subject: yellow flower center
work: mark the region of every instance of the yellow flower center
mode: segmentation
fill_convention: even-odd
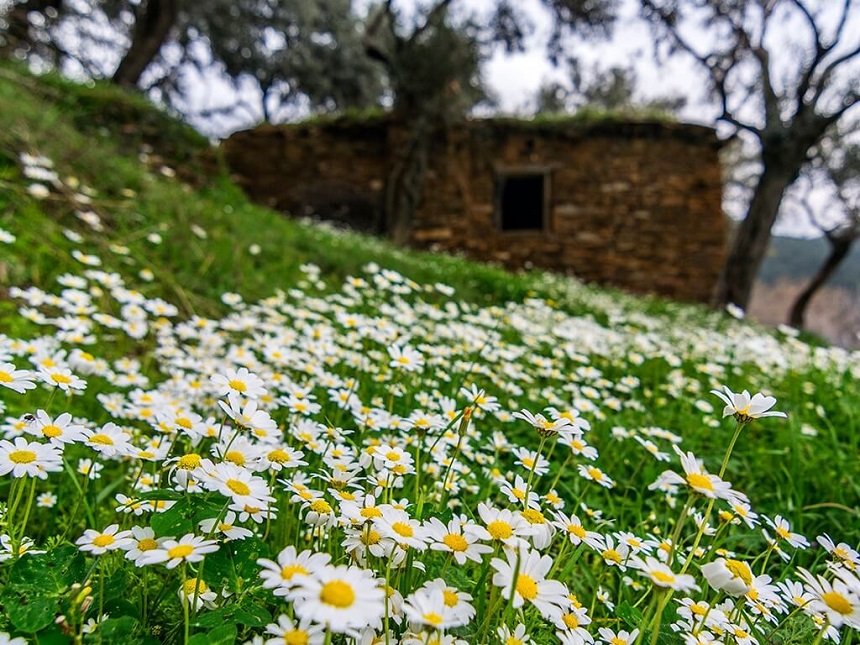
[[[193,545],[185,544],[180,544],[168,549],[167,553],[169,558],[170,559],[185,558],[193,553],[194,549]]]
[[[538,595],[538,588],[537,583],[534,578],[526,574],[519,574],[516,584],[516,590],[518,594],[526,600],[533,600]]]
[[[821,598],[830,608],[842,615],[849,615],[855,610],[849,599],[837,591],[830,591],[822,594]]]
[[[371,529],[362,535],[362,542],[368,546],[377,544],[381,540],[381,536],[378,531]]]
[[[522,490],[517,488],[513,488],[511,492],[514,497],[519,500],[523,500],[525,497],[525,491]]]
[[[13,380],[12,376],[8,372],[0,370],[0,383],[9,383],[13,382]]]
[[[276,449],[271,451],[267,456],[270,461],[274,463],[284,463],[290,461],[290,455],[285,451],[281,449]]]
[[[54,438],[58,437],[62,435],[62,429],[57,426],[53,424],[48,424],[50,425],[43,426],[42,431],[43,435],[48,438]]]
[[[109,436],[105,434],[95,434],[90,437],[89,442],[96,444],[111,446],[115,445],[114,440]]]
[[[157,540],[150,538],[144,538],[138,541],[137,546],[138,550],[143,551],[147,551],[155,549],[158,547]]]
[[[468,547],[468,542],[463,536],[458,534],[448,533],[443,539],[443,543],[453,551],[458,552],[466,551]]]
[[[320,600],[325,603],[340,609],[348,608],[354,604],[356,596],[355,592],[349,583],[339,580],[333,580],[323,585],[320,594]]]
[[[182,456],[177,463],[177,468],[185,470],[192,470],[200,466],[202,462],[200,455],[194,453],[190,453]]]
[[[403,537],[411,537],[414,535],[414,531],[412,527],[407,523],[403,522],[396,522],[392,524],[392,529],[399,535]]]
[[[92,542],[95,546],[100,547],[106,547],[114,543],[115,539],[113,535],[106,534],[102,534],[94,538]]]
[[[360,510],[360,515],[366,519],[380,517],[382,516],[382,512],[378,508],[374,507],[365,507]]]
[[[308,571],[303,565],[294,563],[284,566],[281,570],[281,575],[282,579],[286,581],[290,581],[295,575],[308,575]]]
[[[9,453],[9,460],[16,464],[26,464],[34,462],[37,458],[37,454],[35,452],[27,450],[17,450]]]
[[[234,379],[228,382],[228,386],[232,389],[240,393],[243,393],[247,391],[247,386],[242,380]]]
[[[671,584],[675,582],[675,576],[672,574],[657,570],[658,571],[652,571],[651,574],[652,579],[657,583],[666,585]]]
[[[393,451],[389,451],[386,455],[386,459],[392,461],[399,461],[401,458],[401,454],[396,451],[391,450]]]
[[[545,524],[546,522],[544,515],[539,511],[535,509],[527,509],[522,512],[522,517],[532,524]]]
[[[494,520],[488,524],[487,529],[493,539],[498,540],[504,540],[510,538],[514,532],[508,523],[501,520]]]
[[[193,426],[191,420],[185,417],[180,417],[175,420],[175,424],[180,427],[190,430]]]
[[[752,584],[752,573],[750,567],[745,563],[738,560],[728,559],[725,563],[726,568],[732,573],[733,577],[739,578],[748,586]]]
[[[778,526],[775,531],[777,535],[781,538],[788,541],[791,537],[791,533],[782,526]]]
[[[691,488],[712,491],[714,490],[713,485],[709,477],[696,473],[693,473],[686,475],[686,480]]]
[[[614,561],[617,565],[622,563],[622,558],[620,554],[617,550],[613,549],[608,549],[603,551],[601,555],[606,560]]]
[[[332,510],[331,506],[324,500],[319,499],[310,504],[310,510],[319,514],[331,514]]]
[[[224,455],[224,459],[235,464],[239,466],[245,466],[246,460],[244,454],[239,451],[233,450],[228,452]]]
[[[617,637],[613,637],[610,641],[610,645],[629,645],[629,643],[624,639],[620,638],[616,636]]]
[[[56,373],[51,375],[52,381],[53,379],[55,383],[68,385],[72,382],[72,378],[66,375],[60,373]]]
[[[567,527],[567,531],[573,534],[579,538],[583,539],[587,536],[587,532],[581,525],[573,524],[569,524]]]
[[[193,597],[195,593],[199,596],[208,591],[208,587],[204,581],[196,578],[190,578],[183,583],[183,590],[186,596]]]
[[[298,629],[287,632],[283,635],[283,638],[285,645],[308,645],[309,641],[309,636],[307,632],[303,630]]]
[[[708,608],[702,605],[698,604],[694,604],[690,606],[690,612],[698,616],[705,616],[708,612]]]
[[[589,474],[595,481],[599,482],[603,480],[604,476],[600,470],[595,467],[589,467],[587,470]]]
[[[445,605],[449,607],[454,607],[458,604],[459,600],[457,594],[447,589],[443,590],[443,596]]]
[[[571,630],[574,630],[578,628],[580,624],[579,620],[575,614],[571,613],[567,613],[562,616],[562,620],[567,628]]]
[[[423,621],[426,623],[436,627],[442,623],[444,619],[440,614],[433,612],[426,612],[422,617]]]
[[[250,487],[242,481],[234,479],[228,479],[225,483],[229,490],[238,495],[243,496],[249,495],[251,491]]]

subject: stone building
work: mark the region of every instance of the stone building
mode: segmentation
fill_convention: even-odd
[[[459,252],[475,259],[498,262],[510,268],[537,267],[573,274],[586,281],[686,300],[708,301],[724,258],[728,225],[721,208],[722,186],[718,139],[711,128],[680,123],[564,120],[543,122],[506,119],[472,120],[434,139],[422,201],[413,221],[411,244],[416,247]],[[370,231],[378,220],[384,186],[393,158],[396,141],[402,140],[403,130],[386,118],[363,120],[339,119],[294,125],[264,126],[235,134],[224,143],[226,162],[239,183],[253,199],[281,210],[342,221]]]

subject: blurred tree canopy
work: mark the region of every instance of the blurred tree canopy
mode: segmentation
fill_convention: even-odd
[[[643,15],[653,27],[655,39],[669,55],[681,54],[692,58],[706,75],[711,97],[719,107],[718,119],[755,145],[757,168],[745,214],[735,234],[713,299],[716,305],[735,304],[745,309],[785,195],[815,155],[819,144],[854,109],[860,99],[860,72],[856,63],[860,54],[860,32],[857,28],[858,0],[665,0],[640,0]]]

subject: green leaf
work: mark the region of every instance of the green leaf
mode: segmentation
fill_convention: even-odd
[[[640,625],[642,618],[642,612],[627,601],[624,601],[617,606],[616,611],[616,615],[629,627],[637,627]]]
[[[241,604],[215,610],[199,615],[194,625],[201,627],[213,627],[227,622],[235,624],[240,624],[247,627],[255,627],[265,625],[272,621],[271,615],[265,608],[247,601]]]
[[[63,546],[43,554],[26,555],[18,560],[11,568],[8,581],[8,586],[22,592],[33,591],[39,596],[58,595],[64,593],[74,582],[83,582],[86,563],[83,555],[75,548],[71,546]]]
[[[53,624],[38,632],[35,637],[31,642],[38,643],[38,645],[70,645],[72,642],[72,637],[63,633],[58,625]]]
[[[181,536],[193,531],[193,524],[189,516],[191,509],[191,505],[187,498],[184,498],[175,503],[171,508],[164,512],[153,515],[150,521],[150,526],[159,537],[176,537]]]
[[[98,627],[94,640],[101,640],[108,643],[121,643],[131,645],[141,643],[143,639],[134,632],[138,622],[134,617],[127,616],[116,618],[109,618],[103,621]]]
[[[237,629],[235,624],[225,624],[216,628],[205,634],[195,634],[189,640],[189,645],[234,645],[237,635]]]
[[[9,588],[2,596],[2,603],[5,611],[11,623],[19,630],[26,633],[34,633],[52,624],[59,610],[59,598],[43,597],[26,595]]]

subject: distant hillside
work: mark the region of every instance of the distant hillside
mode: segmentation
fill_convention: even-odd
[[[768,254],[758,277],[759,281],[771,286],[782,281],[804,281],[813,275],[825,258],[830,248],[825,238],[805,239],[782,237],[773,237]],[[829,282],[830,286],[856,291],[860,290],[860,244],[857,244],[841,266],[838,272]]]

